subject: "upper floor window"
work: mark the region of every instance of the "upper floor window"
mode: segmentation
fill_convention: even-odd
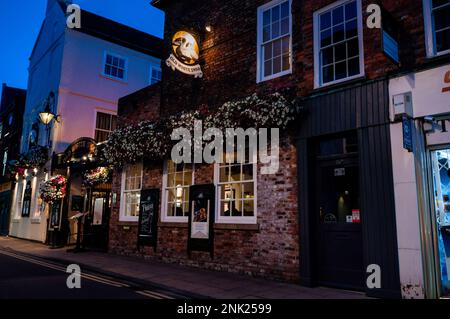
[[[258,24],[257,73],[257,81],[259,82],[267,80],[290,73],[292,68],[291,45],[292,22],[291,11],[291,0],[274,0],[258,8]]]
[[[363,46],[362,31],[362,17],[361,0],[339,1],[314,13],[314,42],[315,64],[315,86],[318,87],[325,85],[337,83],[351,79],[360,76],[364,74]]]
[[[216,169],[217,199],[218,197],[217,220],[218,223],[233,223],[256,224],[256,176],[257,172],[256,153],[252,156],[246,156],[244,163],[227,163],[225,154],[223,163],[215,164]]]
[[[162,73],[161,69],[153,66],[151,68],[151,75],[150,84],[152,85],[161,81],[162,77]]]
[[[106,53],[105,56],[104,71],[104,75],[114,78],[122,80],[126,80],[127,74],[127,60],[124,58],[117,55],[114,55],[110,53]]]
[[[107,113],[97,112],[96,120],[95,139],[98,142],[102,142],[107,140],[112,131],[116,129],[117,116],[112,114]]]
[[[162,219],[164,221],[183,222],[187,222],[189,211],[189,187],[194,184],[194,172],[192,164],[177,164],[170,160],[166,162],[163,184],[164,188],[163,192]]]
[[[124,169],[122,173],[121,193],[120,220],[123,221],[133,221],[137,222],[139,217],[140,195],[142,187],[142,181],[143,167],[142,163],[131,165],[127,165]]]
[[[427,43],[427,55],[432,56],[450,53],[450,0],[424,0],[424,6],[425,28]]]

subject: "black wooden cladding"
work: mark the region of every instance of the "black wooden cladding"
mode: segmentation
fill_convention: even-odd
[[[298,158],[300,249],[300,274],[302,283],[312,287],[315,283],[314,225],[311,218],[314,207],[313,195],[314,183],[313,169],[315,160],[314,145],[315,141],[322,136],[339,134],[348,131],[356,131],[358,136],[360,183],[362,222],[363,227],[364,263],[366,267],[371,264],[378,264],[381,268],[382,289],[366,289],[368,296],[400,298],[400,288],[395,210],[389,120],[389,105],[388,80],[379,80],[303,100],[304,116],[299,121]]]
[[[347,131],[364,127],[389,123],[389,110],[388,85],[387,81],[376,81],[366,85],[360,85],[328,94],[314,97],[303,101],[303,106],[305,113],[305,119],[300,121],[300,138],[306,138]]]

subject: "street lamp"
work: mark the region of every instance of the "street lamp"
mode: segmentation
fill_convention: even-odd
[[[50,146],[50,125],[53,120],[58,121],[58,115],[54,114],[52,111],[53,106],[55,97],[55,93],[51,92],[45,101],[45,107],[44,111],[39,113],[39,118],[42,123],[46,126],[47,134],[47,146]]]

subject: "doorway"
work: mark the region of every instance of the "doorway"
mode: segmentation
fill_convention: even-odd
[[[441,296],[450,296],[450,148],[437,150],[431,152],[432,171],[434,210],[434,214],[433,219],[435,223],[434,232],[435,241],[437,244],[437,254],[436,258],[438,266],[438,277],[440,280],[440,292]]]
[[[111,205],[110,200],[111,192],[107,190],[90,189],[88,198],[89,202],[89,214],[85,217],[83,236],[84,238],[83,243],[88,249],[106,251],[108,247],[109,235],[109,231],[110,209]]]
[[[316,242],[315,246],[317,267],[317,281],[319,285],[335,287],[346,289],[364,290],[363,244],[360,206],[359,173],[358,157],[356,140],[351,137],[325,140],[320,142],[319,153],[316,159],[315,186],[315,208],[313,213],[316,226]]]

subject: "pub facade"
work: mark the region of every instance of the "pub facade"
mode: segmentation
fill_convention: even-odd
[[[393,179],[389,79],[426,62],[424,32],[425,0],[387,2],[381,7],[383,26],[370,28],[366,22],[370,15],[366,13],[371,1],[361,0],[323,1],[176,1],[154,0],[152,5],[166,12],[164,51],[166,62],[160,84],[147,87],[119,100],[118,129],[109,142],[108,158],[115,166],[109,250],[118,254],[134,255],[197,267],[294,282],[307,286],[321,285],[363,291],[369,296],[397,298],[409,296],[402,290],[409,284],[400,277],[395,194]],[[279,128],[279,168],[274,174],[263,174],[263,163],[251,156],[240,163],[175,163],[168,146],[172,129],[192,123],[195,119],[209,120],[220,127],[246,122],[247,127]],[[368,275],[378,269],[381,273],[380,283],[375,287],[366,284]],[[272,117],[266,107],[274,109]]]

